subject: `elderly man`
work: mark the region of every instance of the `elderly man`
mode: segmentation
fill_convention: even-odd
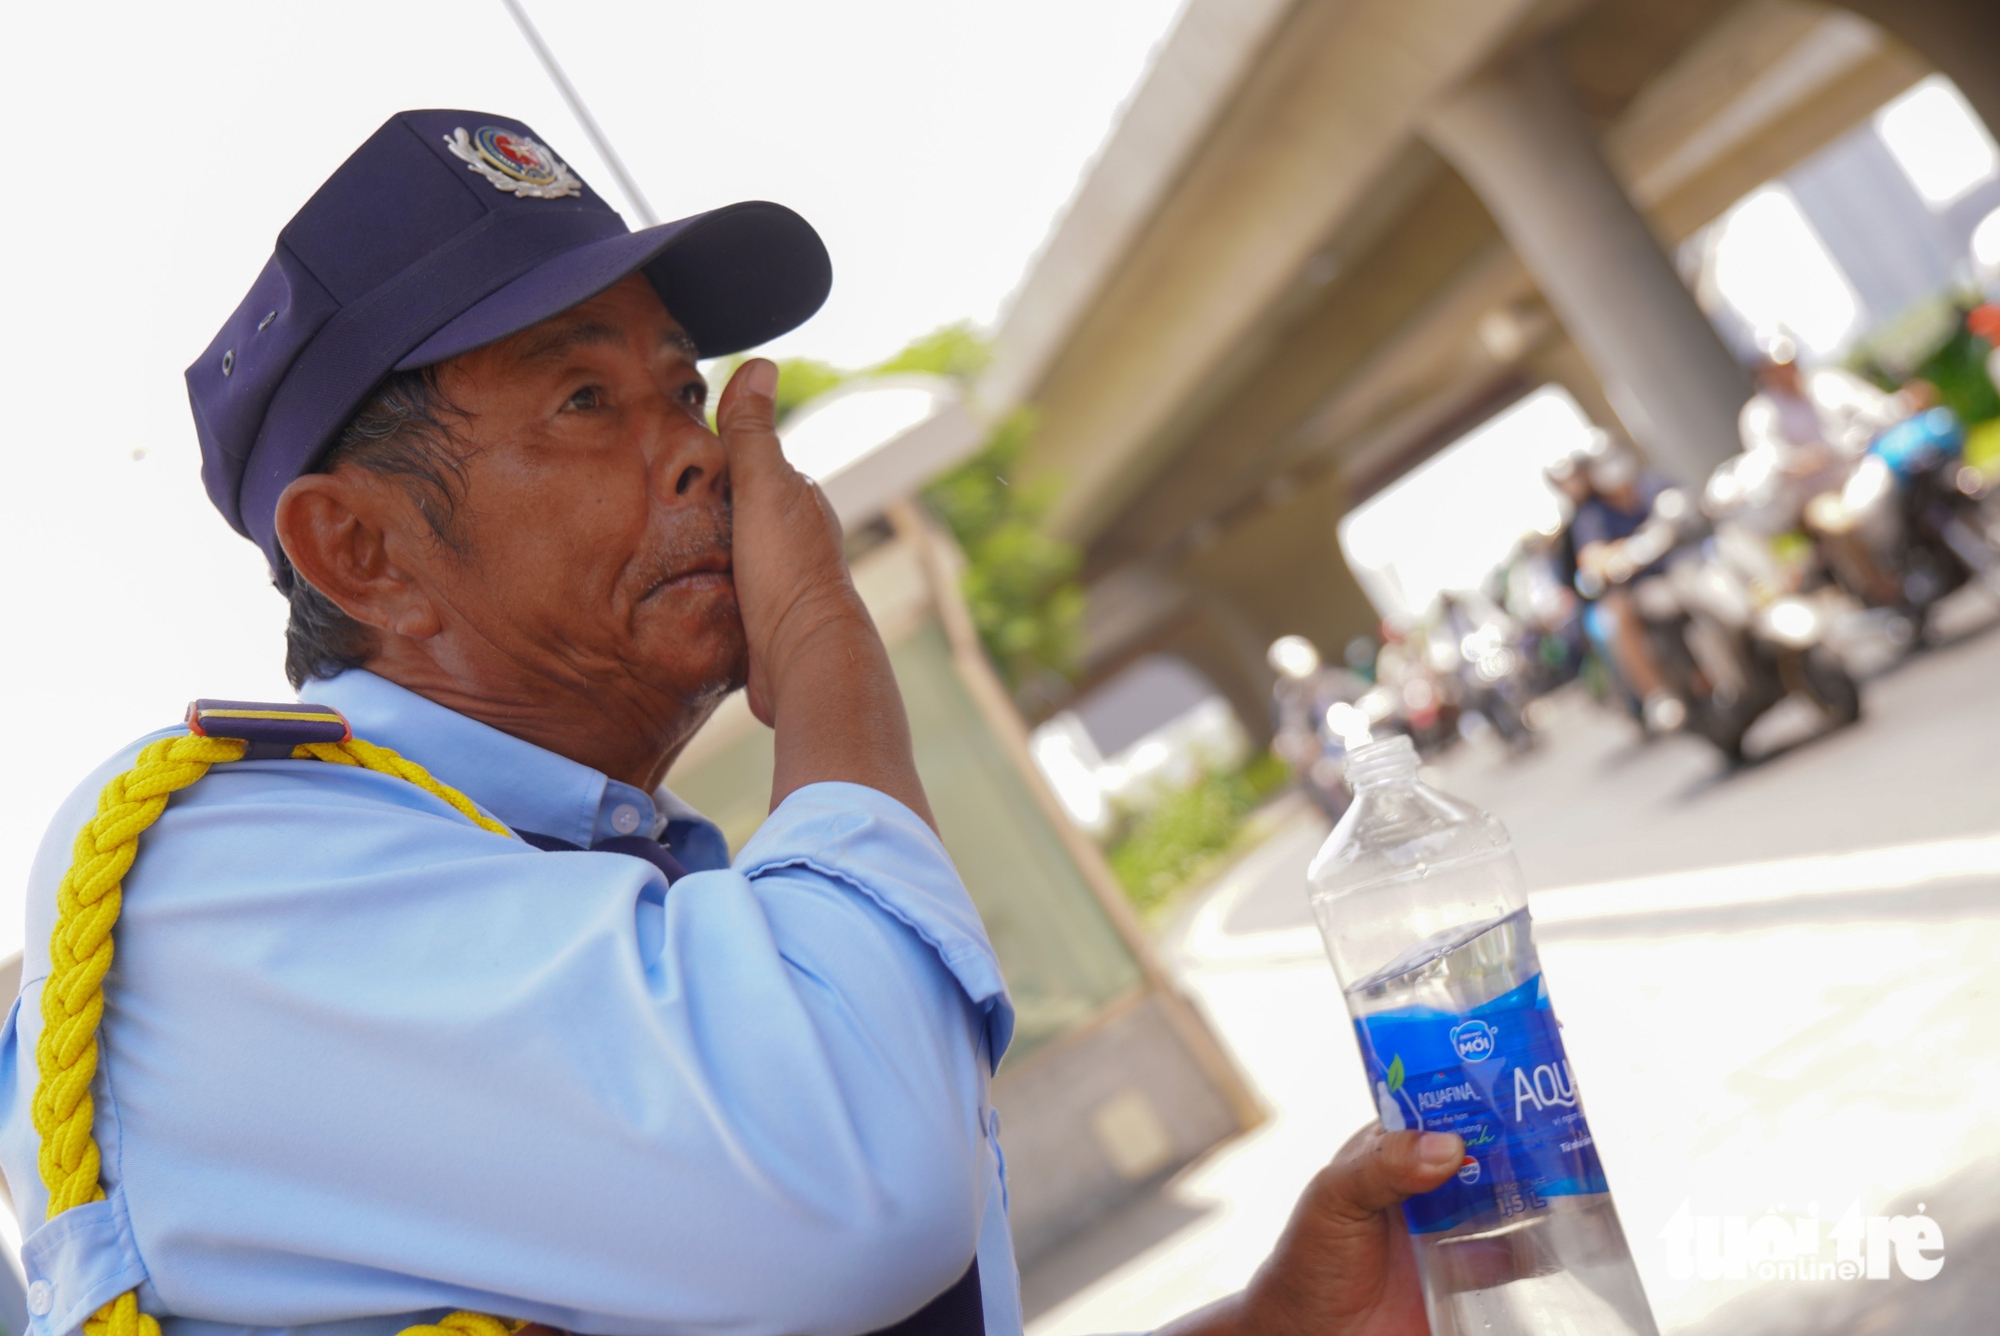
[[[435,1320],[476,1333],[484,1315],[592,1333],[1019,1333],[1021,1321],[989,1082],[1013,1017],[986,935],[933,830],[888,657],[844,569],[840,530],[815,488],[786,463],[773,428],[773,364],[746,361],[722,395],[711,431],[698,360],[761,343],[811,316],[831,283],[819,238],[788,209],[752,202],[635,233],[523,125],[476,112],[397,115],[351,157],[282,232],[274,257],[188,378],[210,494],[231,524],[261,546],[290,605],[287,668],[308,706],[210,702],[111,761],[61,809],[32,874],[25,981],[0,1063],[0,1158],[24,1221],[34,1332],[62,1336],[100,1312],[114,1332],[144,1331],[155,1313],[175,1336],[283,1328],[379,1336]],[[1423,1331],[1407,1244],[1386,1208],[1447,1178],[1461,1158],[1454,1136],[1361,1135],[1309,1187],[1286,1240],[1249,1290],[1177,1325],[1183,1334]],[[771,818],[731,862],[717,831],[659,786],[671,762],[724,696],[745,686],[777,749]]]

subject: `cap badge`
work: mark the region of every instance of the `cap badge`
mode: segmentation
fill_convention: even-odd
[[[551,199],[580,195],[583,183],[549,148],[528,136],[487,125],[470,135],[462,126],[444,139],[449,151],[500,190],[525,197]]]

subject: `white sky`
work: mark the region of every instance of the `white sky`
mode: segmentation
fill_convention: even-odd
[[[1819,360],[1833,356],[1859,328],[1861,303],[1848,278],[1785,185],[1774,182],[1757,189],[1733,207],[1719,223],[1713,257],[1715,282],[1723,297],[1758,331],[1772,335],[1785,331],[1800,340]]]
[[[863,380],[842,394],[822,396],[808,409],[787,420],[782,436],[784,455],[800,471],[817,481],[826,481],[934,414],[940,397],[927,386]]]
[[[1531,393],[1345,516],[1338,529],[1340,544],[1357,579],[1384,616],[1402,620],[1417,619],[1441,591],[1476,588],[1522,536],[1535,529],[1551,527],[1560,517],[1557,500],[1541,474],[1546,464],[1586,443],[1593,425],[1572,396],[1562,387],[1550,384]]]
[[[0,952],[19,944],[21,886],[44,825],[65,792],[126,740],[176,720],[192,696],[282,698],[282,609],[254,548],[229,531],[203,496],[181,374],[248,287],[283,223],[339,161],[396,109],[451,105],[523,118],[614,203],[619,197],[497,0],[100,4],[13,5],[0,32],[13,56],[0,98],[14,148],[4,232],[8,301],[0,363],[9,410],[4,441],[9,503],[0,538],[12,763],[0,783]],[[1179,0],[851,0],[838,4],[745,0],[700,5],[528,0],[530,11],[663,218],[742,199],[770,198],[800,209],[827,238],[837,273],[828,308],[774,350],[852,365],[877,359],[946,321],[994,318],[1168,26]]]
[[[1962,94],[1945,75],[1930,76],[1880,110],[1874,118],[1875,128],[1921,196],[1934,208],[1943,208],[2000,174],[2000,148]]]

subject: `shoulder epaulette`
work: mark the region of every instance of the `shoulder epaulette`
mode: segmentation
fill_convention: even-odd
[[[185,722],[196,736],[241,739],[250,745],[244,759],[279,759],[291,756],[293,747],[303,743],[349,742],[353,737],[347,721],[337,710],[318,704],[298,702],[268,703],[198,698],[189,705]]]

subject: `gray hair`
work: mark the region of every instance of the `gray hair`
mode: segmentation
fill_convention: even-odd
[[[390,374],[346,424],[312,471],[326,473],[346,463],[401,483],[425,519],[437,543],[454,552],[464,552],[456,515],[465,485],[464,445],[451,423],[468,415],[439,391],[434,367],[427,367]],[[377,646],[375,631],[354,619],[297,573],[281,549],[273,583],[289,602],[285,672],[294,687],[364,665]]]

